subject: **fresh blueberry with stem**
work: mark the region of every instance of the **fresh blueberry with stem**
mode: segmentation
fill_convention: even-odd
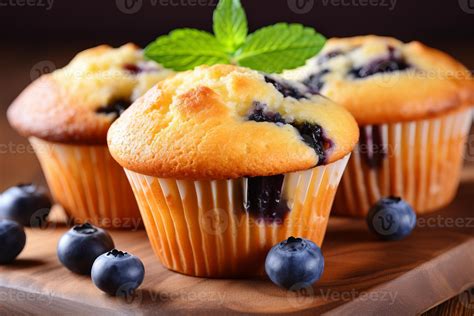
[[[0,195],[0,218],[6,218],[16,221],[24,226],[34,226],[38,224],[37,221],[41,221],[45,220],[51,208],[52,204],[50,199],[47,194],[45,189],[32,184],[20,184],[10,188]]]
[[[265,265],[265,269],[267,274],[272,281],[279,286],[288,289],[296,291],[310,286],[321,278],[324,268],[324,258],[320,248],[310,240],[301,238],[289,237],[288,239],[277,244],[270,250],[266,258]]]
[[[8,219],[0,219],[0,264],[5,264],[14,261],[16,257],[20,254],[24,247],[26,242],[26,235],[22,226],[18,222]]]
[[[110,235],[104,230],[87,223],[83,224],[77,225],[72,228],[65,234],[61,238],[58,244],[57,251],[58,258],[63,265],[71,271],[80,274],[89,275],[95,259],[102,254],[114,248],[114,243]]]
[[[102,291],[113,296],[125,296],[133,294],[136,289],[140,286],[143,281],[145,272],[143,264],[139,258],[131,254],[114,249],[113,250],[103,254],[96,259],[93,265],[91,275],[93,283]]]
[[[416,215],[411,206],[399,197],[390,196],[390,197],[383,198],[377,202],[374,206],[372,206],[367,216],[367,223],[370,230],[379,238],[383,240],[399,240],[409,235],[416,225]]]

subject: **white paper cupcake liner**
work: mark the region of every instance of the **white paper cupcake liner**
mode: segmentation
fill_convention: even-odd
[[[217,277],[238,277],[262,274],[264,259],[269,249],[277,243],[291,236],[296,236],[310,239],[321,246],[326,229],[330,211],[337,187],[350,155],[336,162],[304,171],[285,174],[282,186],[281,200],[285,201],[288,208],[286,215],[276,220],[265,220],[245,210],[244,206],[248,199],[247,193],[248,178],[227,180],[199,181],[166,179],[153,177],[126,170],[127,175],[134,190],[151,244],[161,262],[169,269],[194,276]]]
[[[62,205],[68,214],[73,217],[74,223],[88,222],[106,228],[136,229],[142,226],[142,222],[136,201],[124,172],[111,156],[106,146],[69,145],[49,142],[31,137],[29,140],[34,148],[43,170],[52,194],[56,202]]]
[[[362,217],[366,215],[371,205],[382,197],[391,196],[400,196],[410,203],[418,214],[422,214],[439,209],[451,202],[458,188],[463,160],[464,145],[470,128],[472,118],[470,108],[446,114],[437,118],[403,123],[361,126],[361,142],[354,150],[335,199],[334,208],[334,214]],[[382,158],[372,150],[376,149],[385,153]],[[380,145],[370,141],[380,139]],[[364,142],[364,134],[368,140]]]

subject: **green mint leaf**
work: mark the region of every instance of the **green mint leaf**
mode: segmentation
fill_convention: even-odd
[[[248,31],[247,20],[244,10],[239,0],[220,0],[213,14],[213,31],[218,41],[226,48],[227,52],[232,53],[243,44],[247,36]]]
[[[279,73],[286,69],[292,69],[304,65],[307,59],[317,54],[322,48],[326,41],[325,37],[318,33],[313,28],[305,27],[300,24],[295,24],[280,23],[262,28],[249,35],[246,41],[237,52],[234,58],[239,65],[270,73]]]
[[[222,44],[211,34],[200,30],[184,28],[175,30],[166,35],[158,37],[155,41],[151,43],[145,48],[144,53],[146,57],[159,63],[164,67],[178,71],[189,70],[199,65],[203,65],[226,64],[230,63],[230,58]]]

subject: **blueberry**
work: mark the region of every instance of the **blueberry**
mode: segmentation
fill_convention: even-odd
[[[286,240],[281,242],[273,247],[269,252],[266,258],[265,265],[266,272],[270,279],[276,284],[287,289],[298,290],[310,286],[321,278],[324,268],[324,258],[320,248],[310,240],[291,237]]]
[[[325,83],[323,79],[324,76],[329,73],[329,69],[324,69],[320,71],[311,75],[303,81],[303,84],[308,88],[310,93],[315,94],[319,94],[319,93],[324,86]]]
[[[326,150],[332,146],[331,140],[326,139],[321,125],[305,122],[300,124],[292,124],[298,131],[306,144],[313,148],[315,152],[318,156],[318,165],[323,165],[326,161]]]
[[[248,120],[259,122],[268,122],[280,125],[290,124],[297,129],[304,142],[313,149],[318,156],[318,165],[323,165],[326,161],[326,150],[332,146],[332,142],[324,136],[324,132],[321,126],[317,124],[306,122],[297,122],[285,120],[280,113],[271,111],[266,104],[261,103],[257,101],[253,103],[253,108],[248,116]]]
[[[142,72],[143,71],[138,65],[134,64],[125,64],[122,68],[131,74],[134,75],[136,75]]]
[[[93,265],[91,274],[93,283],[101,290],[113,296],[126,296],[132,294],[140,285],[143,281],[144,277],[144,266],[139,257],[114,249],[113,250],[103,254],[96,259]]]
[[[130,100],[122,99],[118,99],[105,106],[99,107],[96,111],[96,113],[105,114],[115,114],[116,119],[117,118],[131,105],[131,101]]]
[[[416,225],[416,215],[411,206],[400,198],[398,197],[387,197],[380,200],[371,208],[367,216],[367,223],[370,230],[382,240],[399,240],[409,235]]]
[[[254,102],[252,111],[251,112],[248,117],[249,120],[259,122],[269,122],[277,124],[286,124],[286,122],[283,118],[280,113],[269,110],[267,105],[259,102]]]
[[[404,60],[400,59],[378,59],[362,67],[354,69],[350,72],[356,78],[362,79],[379,73],[385,73],[405,70],[410,67]]]
[[[247,200],[245,206],[246,211],[260,219],[263,219],[268,222],[273,222],[276,220],[283,223],[283,218],[289,211],[286,201],[281,199],[281,192],[285,175],[279,175],[267,176],[249,177],[247,180]]]
[[[289,80],[285,80],[280,78],[271,77],[267,75],[264,78],[266,82],[271,84],[285,97],[292,97],[296,99],[302,99],[307,98],[307,97],[303,91],[297,87],[296,86],[296,82],[290,82]]]
[[[332,59],[336,57],[345,54],[340,50],[335,50],[322,55],[321,55],[317,58],[317,62],[320,66],[321,65]]]
[[[37,219],[36,217],[40,211],[41,219],[39,220],[45,219],[49,212],[52,205],[51,201],[46,193],[46,190],[33,184],[21,184],[10,188],[0,195],[0,218],[7,218],[16,221],[24,226],[34,226]]]
[[[86,275],[91,274],[91,269],[95,259],[102,254],[114,248],[114,242],[108,233],[104,230],[87,223],[81,225],[77,225],[72,228],[65,234],[61,238],[58,243],[57,254],[60,261],[64,266],[73,272]]]
[[[259,102],[254,102],[254,106],[248,117],[248,120],[258,122],[267,122],[274,123],[278,125],[282,125],[289,124],[298,130],[298,132],[305,143],[309,146],[314,149],[319,158],[318,161],[318,165],[323,165],[326,161],[326,150],[332,146],[332,142],[324,136],[323,128],[320,125],[307,122],[300,122],[288,121],[283,118],[280,113],[269,110],[267,105]]]
[[[20,254],[24,247],[26,242],[26,236],[23,228],[18,222],[8,219],[0,219],[0,264],[10,263]]]
[[[388,46],[388,57],[379,58],[359,68],[354,69],[349,72],[356,78],[360,79],[364,78],[380,73],[384,73],[407,70],[411,67],[402,56],[397,56],[395,48]]]
[[[360,128],[360,133],[359,150],[364,162],[372,169],[376,169],[382,167],[384,161],[387,156],[387,152],[385,147],[383,138],[382,133],[382,129],[380,125],[372,125]]]
[[[143,73],[155,73],[160,71],[160,70],[156,65],[152,63],[150,64],[146,62],[140,62],[139,64],[135,64],[129,63],[123,65],[122,68],[131,75],[137,75]]]

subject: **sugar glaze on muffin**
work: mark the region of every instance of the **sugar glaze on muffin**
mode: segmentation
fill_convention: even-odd
[[[109,148],[114,158],[125,168],[137,172],[158,177],[184,179],[223,179],[259,176],[268,176],[309,169],[318,165],[334,162],[350,152],[358,139],[358,128],[352,116],[342,107],[336,105],[321,96],[311,96],[303,86],[245,68],[228,65],[217,65],[211,67],[203,66],[191,71],[180,73],[159,83],[140,98],[112,125],[108,137]]]
[[[68,143],[105,144],[107,131],[113,121],[136,99],[148,90],[152,85],[170,75],[171,71],[165,69],[154,62],[145,61],[141,49],[132,44],[127,44],[115,49],[107,45],[103,45],[86,50],[80,53],[65,67],[57,70],[50,74],[44,75],[27,87],[14,102],[8,112],[8,117],[11,124],[25,136],[33,136],[50,141]]]
[[[430,48],[418,42],[404,43],[393,38],[373,36],[360,36],[349,38],[334,38],[329,40],[323,50],[316,56],[308,61],[306,65],[297,69],[284,72],[283,77],[301,82],[313,93],[319,93],[346,107],[355,117],[360,125],[416,120],[439,114],[463,106],[471,106],[474,99],[474,89],[470,72],[461,64],[443,52]]]

